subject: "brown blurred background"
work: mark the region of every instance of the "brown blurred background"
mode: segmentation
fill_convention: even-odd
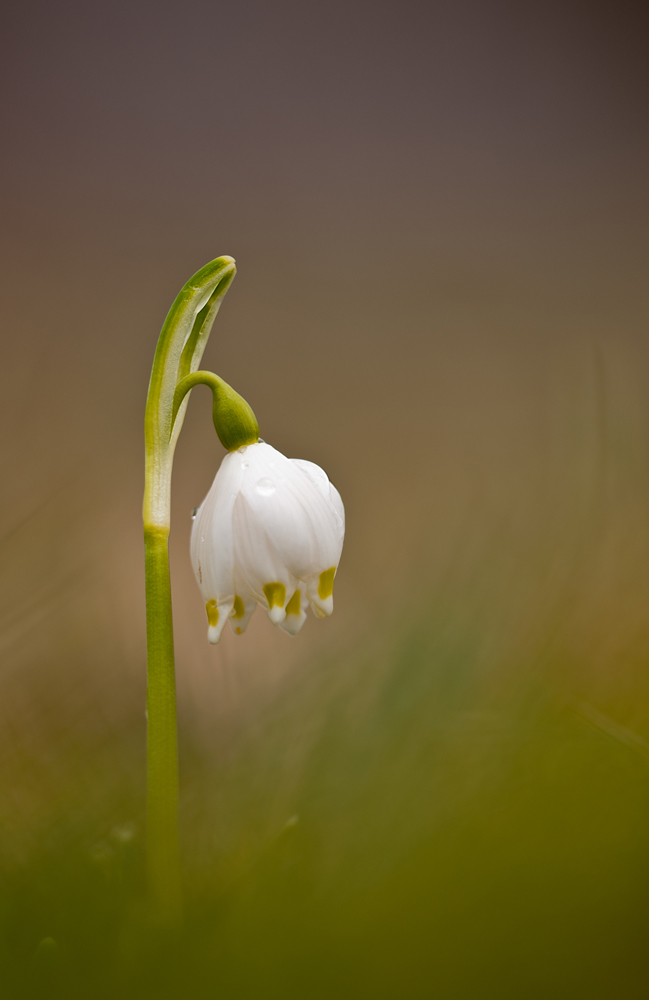
[[[194,392],[175,460],[172,557],[181,729],[185,742],[226,755],[230,739],[293,677],[355,648],[381,647],[388,630],[424,613],[428,600],[474,608],[485,625],[482,649],[562,649],[555,682],[637,734],[649,734],[641,666],[646,660],[649,553],[647,210],[647,18],[640,4],[469,2],[338,3],[90,2],[24,0],[3,5],[2,239],[1,731],[6,787],[2,806],[10,858],[29,854],[70,785],[100,799],[102,776],[120,767],[136,798],[141,794],[145,652],[141,529],[142,423],[148,377],[159,328],[181,284],[211,257],[231,253],[240,269],[215,325],[205,361],[250,400],[266,440],[289,455],[321,463],[342,493],[349,521],[333,619],[309,622],[293,642],[257,612],[244,639],[227,633],[217,649],[207,645],[204,611],[188,560],[190,513],[208,490],[222,453],[211,426],[208,393]]]

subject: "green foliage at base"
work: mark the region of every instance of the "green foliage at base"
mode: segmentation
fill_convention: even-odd
[[[455,998],[632,1000],[644,996],[648,974],[649,748],[641,733],[621,721],[622,701],[594,704],[578,686],[565,654],[548,633],[531,642],[495,648],[486,621],[437,608],[374,649],[358,648],[347,661],[316,664],[293,676],[255,726],[222,756],[180,744],[183,763],[182,815],[186,904],[184,931],[175,939],[158,930],[145,902],[141,800],[132,792],[108,787],[104,813],[69,799],[22,862],[4,866],[1,931],[4,997],[163,998],[417,1000],[430,997]],[[133,745],[132,767],[139,768],[141,747]]]

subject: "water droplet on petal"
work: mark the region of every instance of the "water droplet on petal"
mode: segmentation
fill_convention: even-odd
[[[199,508],[197,507],[195,507],[192,511],[191,516],[192,520],[194,520],[195,519]]]
[[[241,463],[241,467],[242,469],[246,469],[249,468],[249,463],[244,461],[244,462]]]
[[[257,493],[262,496],[270,496],[276,492],[276,488],[273,482],[270,478],[264,477],[257,482],[256,489]]]

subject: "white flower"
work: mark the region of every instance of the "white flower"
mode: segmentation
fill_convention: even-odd
[[[236,634],[243,633],[258,602],[266,608],[270,620],[295,636],[305,621],[308,604],[319,618],[333,612],[333,584],[342,549],[344,534],[344,509],[341,497],[322,469],[311,462],[288,458],[261,440],[225,456],[210,491],[195,515],[191,539],[191,561],[207,608],[209,642],[217,643],[228,617]]]

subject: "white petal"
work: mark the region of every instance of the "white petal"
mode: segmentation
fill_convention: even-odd
[[[340,519],[342,528],[343,535],[344,535],[345,523],[345,512],[343,502],[339,492],[335,486],[330,481],[329,486],[330,498],[334,508]]]
[[[290,459],[291,462],[303,471],[314,484],[325,498],[329,498],[329,487],[330,483],[327,475],[321,467],[311,461],[299,459]]]
[[[285,618],[285,605],[297,587],[297,582],[273,545],[262,523],[242,490],[235,503],[233,513],[234,544],[237,587],[247,595],[263,604],[267,609],[269,617],[274,624],[280,624]]]
[[[206,606],[208,617],[208,638],[211,644],[218,643],[226,621],[232,611],[235,597],[234,586],[234,541],[232,523],[232,509],[238,493],[243,473],[241,453],[235,452],[225,456],[208,494],[196,513],[192,528],[190,547],[192,565]]]
[[[306,591],[310,606],[314,614],[319,618],[326,617],[332,614],[333,610],[333,597],[332,588],[327,587],[323,588],[323,577],[327,579],[327,572],[321,574],[313,575],[306,580]]]
[[[338,564],[342,547],[344,527],[330,497],[325,495],[326,475],[319,469],[319,474],[307,473],[297,464],[266,444],[252,445],[247,451],[255,453],[242,483],[241,495],[245,498],[251,517],[265,534],[271,547],[293,578],[305,580],[307,576]],[[316,475],[320,482],[315,482]]]
[[[336,487],[331,483],[323,469],[314,463],[306,460],[298,459],[291,459],[290,461],[304,472],[319,490],[322,495],[331,502],[340,520],[343,533],[344,533],[345,514],[342,499]]]
[[[234,547],[232,523],[232,511],[243,478],[242,455],[236,452],[225,456],[208,494],[196,513],[193,524],[190,544],[192,565],[205,601],[214,599],[220,604],[234,601]]]
[[[232,609],[232,605],[227,602],[214,607],[214,601],[205,603],[208,615],[208,639],[211,644],[217,644],[219,641],[226,622],[230,616]]]
[[[230,625],[235,634],[242,634],[246,629],[253,613],[257,606],[257,601],[253,598],[242,598],[237,591],[233,608],[230,617]]]
[[[306,608],[308,604],[305,585],[301,582],[298,588],[293,595],[287,604],[287,612],[285,620],[281,624],[281,626],[289,635],[296,636],[302,627],[306,619]]]

